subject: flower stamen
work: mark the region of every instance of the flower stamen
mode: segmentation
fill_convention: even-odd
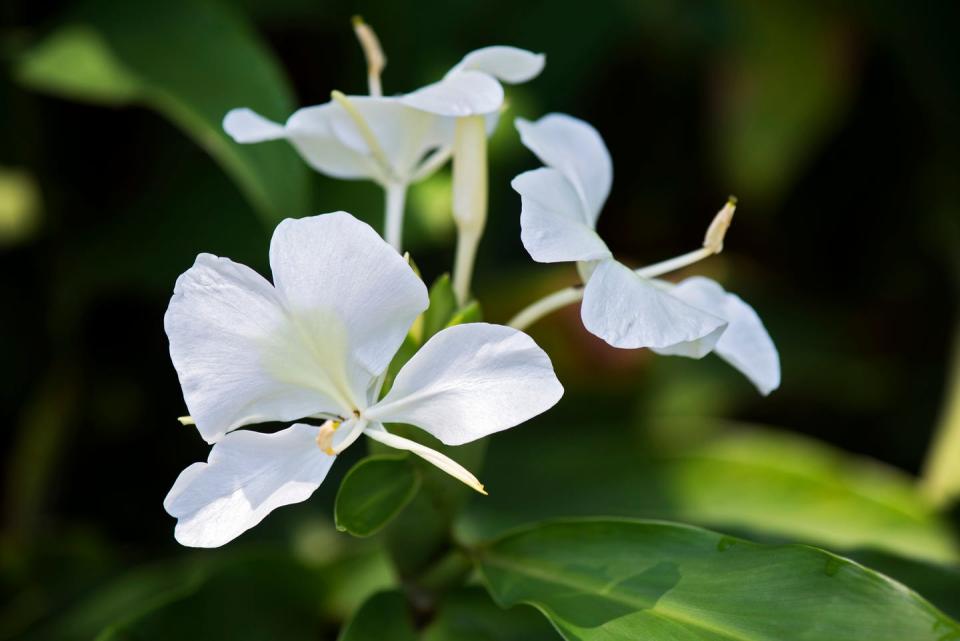
[[[317,444],[323,452],[331,456],[335,456],[337,452],[333,449],[333,438],[335,433],[341,425],[341,421],[327,420],[320,428],[316,440]]]
[[[363,51],[367,64],[369,95],[376,97],[382,96],[381,74],[386,65],[387,60],[375,31],[357,14],[352,20],[354,31]]]
[[[364,117],[353,103],[341,91],[333,90],[330,97],[344,109],[353,121],[377,164],[380,168],[384,175],[384,179],[389,182],[393,177],[393,172],[389,161],[376,136]]]

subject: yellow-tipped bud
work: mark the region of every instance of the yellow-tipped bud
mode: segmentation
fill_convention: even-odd
[[[703,247],[712,253],[717,254],[721,252],[723,248],[723,243],[725,235],[731,223],[736,208],[737,198],[731,195],[724,206],[716,215],[709,226],[704,238]]]

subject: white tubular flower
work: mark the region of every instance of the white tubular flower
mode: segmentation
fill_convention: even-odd
[[[437,451],[387,432],[384,423],[413,423],[450,446],[465,443],[516,425],[552,407],[563,393],[547,355],[522,331],[481,322],[450,327],[436,334],[401,368],[389,393],[378,401],[382,376],[417,316],[428,306],[427,289],[405,260],[364,223],[341,211],[298,220],[284,220],[276,229],[269,249],[273,284],[245,266],[204,253],[178,280],[165,319],[171,354],[191,417],[202,437],[213,446],[207,461],[190,465],[180,475],[164,501],[165,510],[178,519],[175,536],[184,546],[209,547],[221,546],[261,521],[272,509],[307,499],[323,480],[336,456],[364,434],[389,446],[415,453],[482,493],[484,488],[469,471]],[[328,419],[322,426],[298,423],[272,434],[233,429],[266,421],[290,422],[311,418]]]
[[[764,395],[777,388],[781,380],[778,352],[754,309],[707,277],[693,277],[675,285],[654,278],[720,252],[736,205],[732,198],[720,211],[708,229],[702,249],[634,271],[616,260],[594,228],[611,188],[613,171],[609,153],[599,133],[588,123],[565,114],[550,114],[533,123],[520,118],[515,122],[523,143],[547,166],[518,175],[511,184],[521,196],[521,240],[533,259],[539,262],[576,262],[585,284],[582,292],[562,292],[527,316],[521,315],[510,324],[522,328],[547,311],[582,297],[581,316],[586,329],[616,348],[651,348],[658,353],[700,358],[713,351],[747,376]]]
[[[486,223],[487,207],[487,171],[486,134],[493,129],[504,103],[503,82],[514,84],[525,82],[535,77],[542,71],[545,61],[544,55],[508,46],[492,46],[470,52],[439,81],[402,97],[403,103],[438,116],[456,118],[455,139],[453,150],[453,215],[459,232],[453,274],[453,288],[461,305],[468,299],[476,251]]]

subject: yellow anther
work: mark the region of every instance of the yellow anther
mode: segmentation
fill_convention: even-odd
[[[182,425],[187,426],[191,425],[195,425],[195,422],[192,416],[182,416],[177,419]]]
[[[731,195],[724,206],[717,214],[709,226],[704,239],[703,247],[714,254],[722,252],[724,237],[731,223],[736,208],[737,198]]]
[[[359,16],[354,16],[352,21],[355,33],[363,51],[367,64],[369,89],[370,95],[378,97],[382,95],[382,91],[380,77],[387,62],[380,43],[373,29]]]
[[[325,453],[331,456],[336,455],[333,445],[333,438],[334,434],[341,425],[341,421],[327,420],[320,428],[316,440],[318,447]]]

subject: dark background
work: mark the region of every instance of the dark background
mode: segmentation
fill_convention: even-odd
[[[519,143],[511,119],[559,111],[587,119],[602,133],[614,158],[614,187],[598,227],[619,258],[637,266],[693,249],[729,192],[741,202],[723,254],[689,270],[717,278],[756,307],[781,351],[784,384],[768,398],[760,397],[739,374],[712,357],[699,362],[614,350],[584,332],[574,307],[533,326],[531,333],[551,354],[568,394],[550,418],[597,457],[580,425],[630,421],[654,414],[720,416],[786,428],[915,473],[920,470],[946,394],[960,271],[960,60],[958,3],[870,2],[448,2],[444,4],[243,0],[230,9],[252,25],[287,76],[300,106],[325,102],[331,89],[364,93],[364,64],[350,27],[350,15],[361,12],[378,32],[390,62],[383,78],[386,93],[407,91],[437,78],[466,52],[487,44],[510,44],[547,53],[546,71],[530,84],[508,90],[510,105],[491,143],[490,222],[479,256],[476,289],[488,320],[501,323],[537,296],[575,281],[573,267],[534,264],[519,244],[519,201],[508,180],[538,163]],[[75,590],[140,562],[180,555],[161,499],[182,467],[207,455],[200,437],[174,420],[185,411],[161,322],[175,280],[201,250],[227,256],[265,272],[270,229],[215,162],[175,126],[147,107],[98,105],[52,97],[19,83],[14,69],[22,53],[78,10],[69,3],[3,0],[0,85],[0,168],[27,172],[41,200],[32,228],[0,238],[0,423],[4,480],[2,531],[6,631],[56,611],[60,593],[39,587],[54,578]],[[407,233],[412,253],[428,281],[450,266],[453,236],[445,211],[447,171],[411,193]],[[311,176],[311,205],[291,216],[345,209],[378,225],[381,205],[378,187]],[[335,482],[329,481],[318,498],[290,513],[327,518]],[[293,517],[277,517],[249,537],[277,540]]]

